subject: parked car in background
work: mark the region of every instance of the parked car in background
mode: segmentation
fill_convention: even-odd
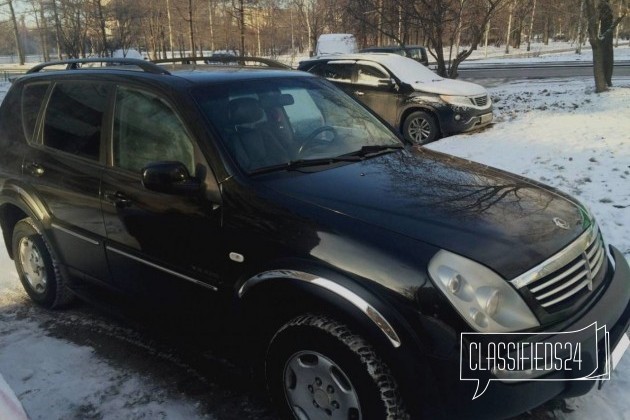
[[[386,53],[391,53],[396,54],[410,58],[415,60],[428,67],[428,57],[427,52],[425,47],[417,45],[410,45],[405,47],[397,46],[385,46],[371,47],[365,48],[360,50],[361,53],[371,53],[375,52]]]
[[[490,123],[493,119],[491,98],[483,86],[468,82],[442,78],[418,62],[396,54],[374,53],[326,56],[301,62],[298,69],[324,77],[366,105],[413,143],[424,144],[445,136],[468,131],[482,127]]]
[[[358,52],[358,49],[356,39],[353,34],[323,34],[319,36],[316,47],[315,56],[334,54],[345,54]]]

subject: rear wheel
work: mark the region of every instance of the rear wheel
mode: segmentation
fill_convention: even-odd
[[[403,127],[403,134],[406,139],[416,144],[425,144],[433,141],[437,139],[439,135],[439,127],[434,117],[430,114],[424,111],[416,111],[409,115],[404,122]]]
[[[14,228],[12,242],[14,260],[19,277],[24,288],[31,299],[38,304],[47,308],[54,308],[63,306],[72,301],[74,296],[66,287],[66,283],[60,272],[51,246],[43,236],[31,218],[25,218],[17,223]]]
[[[270,393],[284,418],[296,418],[300,420],[329,419],[405,419],[409,417],[403,406],[396,382],[388,367],[378,356],[372,346],[346,326],[328,317],[308,314],[298,317],[284,325],[274,336],[268,348],[265,370]]]

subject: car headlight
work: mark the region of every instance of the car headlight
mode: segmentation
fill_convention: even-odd
[[[474,106],[474,104],[469,97],[465,96],[440,95],[440,98],[445,102],[452,105],[466,107],[470,107]]]
[[[523,330],[539,326],[538,320],[515,289],[506,281],[491,270],[471,260],[445,250],[440,250],[431,260],[428,268],[430,276],[435,284],[444,294],[455,308],[471,327],[480,332],[511,332]]]

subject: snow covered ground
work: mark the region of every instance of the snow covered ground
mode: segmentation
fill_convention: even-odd
[[[120,324],[83,304],[64,312],[49,312],[32,305],[21,288],[12,262],[0,244],[0,395],[9,393],[1,378],[11,387],[32,419],[102,418],[107,419],[213,419],[269,418],[266,406],[253,396],[250,388],[234,386],[220,378],[216,368],[201,369],[167,344],[156,342],[151,335]],[[616,87],[606,94],[594,94],[592,77],[576,80],[553,80],[504,84],[490,89],[495,105],[495,124],[481,132],[455,136],[433,143],[428,147],[524,175],[554,186],[572,194],[592,209],[607,240],[617,246],[630,261],[630,80],[615,80]],[[573,420],[597,418],[630,420],[630,355],[627,354],[613,375],[613,380],[600,390],[567,402],[574,412],[566,413],[546,408],[535,411],[536,419],[552,415]],[[14,420],[0,410],[0,419]],[[0,98],[8,86],[0,84]]]

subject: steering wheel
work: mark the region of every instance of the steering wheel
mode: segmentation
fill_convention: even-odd
[[[308,148],[307,146],[311,143],[315,141],[317,136],[323,132],[329,131],[333,134],[333,138],[331,141],[335,140],[337,136],[337,130],[333,127],[328,125],[324,125],[314,130],[309,134],[301,145],[298,150],[297,155],[300,156],[304,150]]]

